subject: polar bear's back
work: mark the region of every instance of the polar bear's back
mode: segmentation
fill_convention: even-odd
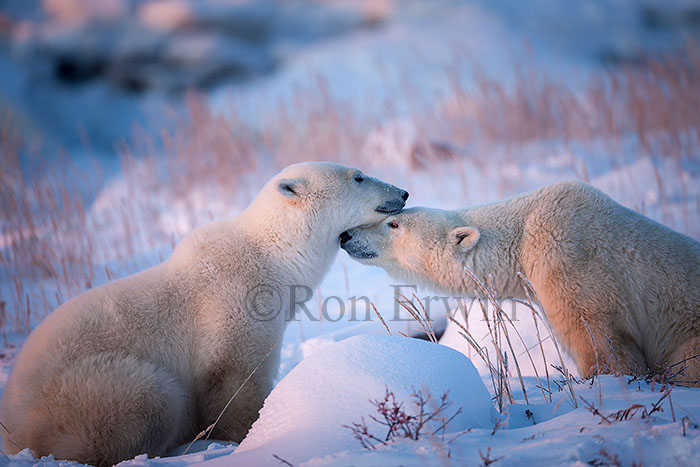
[[[653,280],[657,274],[673,274],[700,287],[700,243],[692,239],[619,204],[599,190],[583,182],[567,181],[554,184],[536,192],[526,220],[527,245],[535,249],[537,255],[551,256],[547,252],[565,253],[563,258],[574,271],[597,265],[599,270],[587,271],[591,273],[609,271],[620,272],[619,268],[623,267],[641,280],[645,276]]]

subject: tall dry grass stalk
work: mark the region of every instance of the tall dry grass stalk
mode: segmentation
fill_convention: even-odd
[[[437,344],[438,340],[432,326],[431,319],[421,300],[414,294],[412,294],[412,301],[402,294],[398,294],[402,300],[397,300],[397,303],[408,312],[411,317],[417,322],[425,334],[429,341]],[[386,326],[382,318],[382,323]]]
[[[525,305],[530,309],[534,317],[538,317],[543,322],[547,329],[555,347],[561,370],[565,379],[565,383],[569,391],[571,397],[571,401],[574,407],[578,407],[575,392],[573,388],[573,378],[566,365],[553,329],[545,317],[539,314],[534,302],[541,303],[534,287],[528,278],[523,274],[519,272],[518,275],[524,283],[523,287],[526,297]],[[546,357],[542,349],[542,357],[545,362],[545,368],[547,368],[546,363]],[[542,341],[538,335],[538,339],[541,349],[542,347]],[[549,376],[547,376],[549,386]],[[535,297],[533,301],[533,296]]]

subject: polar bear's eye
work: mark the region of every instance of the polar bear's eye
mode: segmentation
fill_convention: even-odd
[[[390,221],[387,225],[392,229],[397,229],[399,226],[397,222],[395,221]]]
[[[364,181],[364,177],[360,175],[356,175],[354,178],[355,181],[359,183],[363,181]]]

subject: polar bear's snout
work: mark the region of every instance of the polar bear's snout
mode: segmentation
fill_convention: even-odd
[[[363,230],[358,228],[343,232],[340,236],[340,246],[352,257],[359,260],[365,260],[378,257],[378,253],[367,238],[362,234]]]
[[[395,214],[401,211],[405,205],[405,203],[409,196],[408,192],[404,190],[393,187],[398,191],[397,195],[398,197],[386,201],[375,208],[377,212],[390,215]]]

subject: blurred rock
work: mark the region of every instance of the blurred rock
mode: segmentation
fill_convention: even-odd
[[[233,1],[211,0],[52,0],[42,0],[40,17],[30,8],[21,11],[9,44],[14,56],[26,65],[37,78],[52,80],[69,85],[81,84],[91,81],[105,81],[119,89],[132,93],[155,91],[169,93],[191,88],[208,88],[224,82],[241,81],[273,71],[295,49],[319,39],[348,32],[357,28],[375,26],[385,18],[391,7],[391,2],[380,2],[373,7],[365,1],[355,6],[347,2],[316,2],[309,0],[241,0]]]
[[[649,29],[668,29],[691,28],[700,28],[700,5],[686,5],[678,10],[670,9],[664,9],[662,5],[650,5],[643,5],[640,10],[640,15],[642,23]]]

